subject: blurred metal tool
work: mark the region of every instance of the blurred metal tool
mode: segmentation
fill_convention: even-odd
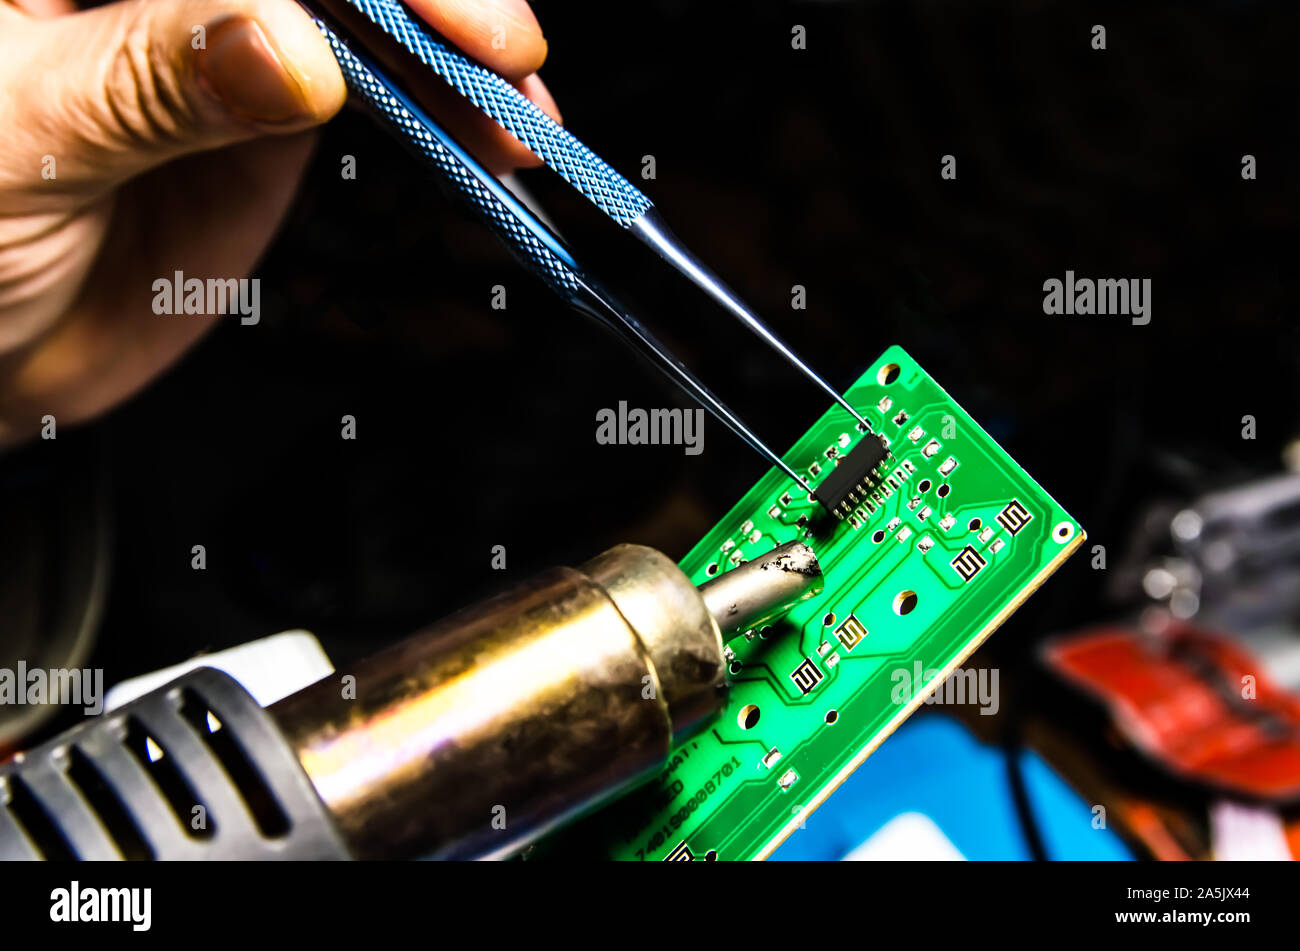
[[[483,858],[508,856],[563,824],[659,774],[672,751],[724,713],[729,697],[727,637],[775,617],[824,590],[816,553],[802,542],[790,542],[697,586],[667,555],[640,545],[617,545],[576,568],[553,568],[455,613],[403,641],[263,707],[232,676],[200,667],[0,764],[0,859],[187,859]],[[207,824],[192,827],[190,808],[205,803]],[[509,826],[486,819],[504,815],[508,804]]]
[[[762,323],[749,307],[671,234],[648,198],[507,81],[439,40],[397,0],[304,0],[331,46],[352,91],[368,104],[375,116],[424,162],[452,184],[520,260],[569,303],[608,327],[705,405],[723,423],[809,493],[812,487],[729,410],[692,372],[578,266],[570,250],[494,176],[473,159],[418,104],[412,92],[432,72],[505,129],[621,227],[629,230],[745,325],[851,414],[864,432],[870,426],[844,398]]]

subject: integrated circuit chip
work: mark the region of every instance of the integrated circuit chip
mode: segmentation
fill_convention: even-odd
[[[855,506],[865,501],[877,484],[876,471],[889,456],[889,451],[877,435],[867,434],[859,442],[831,471],[814,490],[814,497],[825,509],[841,519],[845,518]]]
[[[726,709],[713,723],[676,747],[652,782],[558,834],[551,853],[642,860],[684,857],[686,847],[696,858],[747,859],[768,857],[936,687],[1084,541],[1085,531],[903,349],[892,346],[844,395],[881,430],[906,405],[910,419],[887,448],[878,436],[865,434],[833,464],[822,453],[843,441],[844,409],[830,406],[784,456],[801,462],[823,492],[841,492],[874,478],[869,496],[850,510],[863,526],[824,517],[814,541],[825,578],[821,596],[799,604],[754,636],[729,642],[744,674],[733,677]],[[750,555],[788,541],[810,537],[811,525],[825,500],[792,492],[789,475],[773,467],[730,509],[680,563],[696,585],[709,579],[726,542],[737,538]],[[940,674],[900,703],[897,674],[919,664]],[[937,435],[951,427],[962,436],[943,448],[929,436],[907,439],[912,426]],[[746,708],[762,711],[761,736],[747,727]],[[976,535],[987,527],[995,533],[986,543]],[[761,545],[747,540],[759,531]]]

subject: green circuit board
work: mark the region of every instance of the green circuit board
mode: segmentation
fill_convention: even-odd
[[[758,859],[768,857],[936,687],[947,702],[979,702],[978,673],[958,666],[1083,542],[1082,528],[982,430],[900,347],[891,347],[849,390],[846,397],[869,423],[869,433],[841,407],[831,408],[784,457],[816,489],[863,438],[880,437],[891,453],[879,469],[878,486],[835,519],[780,471],[772,469],[679,563],[696,584],[788,541],[801,539],[816,549],[825,577],[824,591],[768,627],[733,638],[728,644],[732,688],[728,706],[712,726],[674,750],[659,777],[581,824],[603,855],[626,860]]]

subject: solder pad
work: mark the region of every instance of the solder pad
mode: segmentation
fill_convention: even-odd
[[[899,347],[891,347],[845,394],[891,451],[874,493],[838,520],[774,468],[681,560],[681,567],[697,584],[785,542],[801,538],[815,548],[825,575],[825,591],[769,627],[730,640],[732,693],[723,715],[709,728],[675,750],[657,779],[579,824],[610,858],[639,860],[764,859],[1072,553],[1086,537],[1080,526],[979,427],[946,392]],[[784,457],[815,488],[867,433],[841,407],[829,409]]]

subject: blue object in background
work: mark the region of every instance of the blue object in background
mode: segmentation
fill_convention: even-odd
[[[982,744],[957,720],[938,714],[923,714],[908,721],[873,754],[772,856],[773,860],[840,860],[899,814],[912,812],[927,815],[965,858],[973,860],[1027,860],[1032,858],[1014,803],[1003,750]],[[1026,791],[1048,857],[1075,860],[1123,860],[1133,858],[1128,848],[1111,829],[1093,829],[1091,808],[1037,754],[1025,750],[1019,754]]]

